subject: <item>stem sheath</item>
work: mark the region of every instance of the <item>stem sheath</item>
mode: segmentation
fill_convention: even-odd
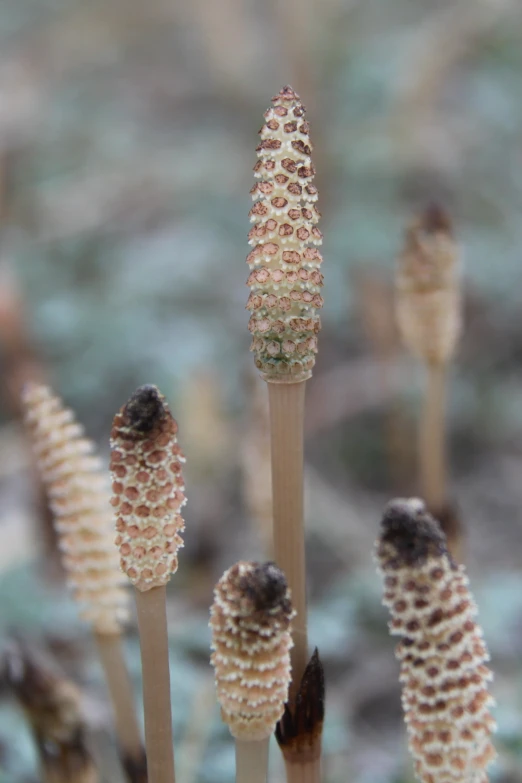
[[[321,758],[317,758],[304,763],[299,763],[285,762],[286,776],[287,783],[321,783]]]

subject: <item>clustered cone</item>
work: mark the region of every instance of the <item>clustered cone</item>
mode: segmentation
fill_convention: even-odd
[[[461,328],[461,302],[459,250],[454,238],[450,218],[439,206],[432,205],[416,218],[407,230],[404,249],[398,260],[396,276],[396,309],[398,324],[405,344],[412,353],[426,363],[439,364],[447,362],[453,355]]]
[[[98,633],[118,633],[127,614],[127,594],[122,586],[123,578],[118,565],[118,556],[114,546],[113,521],[110,504],[110,497],[101,460],[94,454],[95,448],[93,442],[85,437],[83,426],[76,422],[73,412],[63,406],[63,402],[46,387],[38,384],[28,384],[23,390],[22,401],[25,411],[25,421],[31,438],[39,472],[45,486],[59,539],[59,546],[68,583],[78,601],[85,607],[81,616],[92,623]]]
[[[445,537],[439,525],[427,512],[421,500],[410,499],[392,501],[385,510],[380,538],[377,543],[377,557],[384,580],[384,602],[391,612],[390,632],[403,637],[395,650],[401,665],[400,679],[403,686],[403,703],[411,753],[415,760],[416,775],[424,783],[487,783],[486,767],[496,754],[489,738],[496,725],[488,709],[494,704],[486,685],[493,677],[485,663],[489,658],[480,627],[474,620],[477,609],[470,593],[464,567],[456,565],[448,554]]]
[[[139,388],[115,417],[111,434],[111,468],[113,496],[111,502],[116,515],[117,543],[121,558],[121,567],[136,588],[143,591],[166,584],[178,566],[177,551],[184,544],[180,536],[184,529],[184,522],[179,512],[186,503],[181,465],[186,462],[176,438],[177,425],[163,396],[155,386],[147,385]]]
[[[211,610],[212,650],[211,661],[215,669],[217,696],[222,708],[222,716],[234,737],[240,740],[255,741],[269,737],[283,713],[291,677],[290,659],[291,639],[291,621],[294,615],[285,576],[274,563],[241,562],[226,571],[216,586]]]
[[[322,235],[317,226],[320,214],[316,206],[317,189],[313,183],[314,170],[310,155],[312,149],[309,137],[309,127],[304,117],[305,109],[291,87],[285,87],[273,100],[273,104],[264,115],[266,121],[260,132],[261,141],[257,149],[259,161],[253,169],[258,180],[251,192],[255,203],[250,212],[253,227],[249,233],[249,243],[254,247],[246,259],[251,271],[247,283],[252,290],[246,306],[252,313],[248,327],[253,336],[251,349],[255,354],[255,364],[265,379],[275,381],[298,381],[308,378],[314,365],[320,321],[316,311],[324,305],[320,291],[324,280],[319,268],[323,258],[316,247],[322,243]]]

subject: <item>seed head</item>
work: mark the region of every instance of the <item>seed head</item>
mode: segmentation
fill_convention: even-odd
[[[456,565],[449,556],[444,535],[437,521],[428,514],[421,500],[393,500],[386,508],[376,549],[379,567],[384,579],[384,603],[391,612],[390,632],[402,638],[395,651],[401,665],[400,677],[403,687],[403,703],[411,753],[414,757],[417,777],[424,783],[487,783],[486,767],[496,754],[489,738],[496,726],[489,709],[494,702],[486,687],[493,675],[485,664],[489,657],[480,626],[474,620],[477,609],[470,593],[464,567]]]
[[[316,207],[317,189],[313,183],[314,169],[311,159],[312,148],[309,137],[309,127],[304,117],[305,110],[297,94],[287,85],[273,99],[273,105],[265,114],[265,123],[260,132],[261,140],[257,150],[259,160],[254,169],[258,181],[250,191],[255,202],[249,215],[254,225],[249,233],[249,243],[253,248],[247,258],[250,274],[247,283],[252,290],[246,306],[252,313],[248,327],[253,336],[251,349],[255,354],[255,363],[265,380],[279,382],[294,382],[309,378],[314,365],[320,321],[316,311],[322,307],[323,301],[320,291],[323,284],[323,277],[319,269],[322,259],[317,247],[323,240],[317,225],[320,215]]]
[[[239,562],[224,573],[214,590],[214,602],[211,609],[212,651],[211,662],[215,669],[217,696],[222,708],[222,716],[234,737],[243,740],[260,740],[269,737],[283,713],[290,681],[291,621],[295,613],[292,609],[285,576],[274,563]]]
[[[414,355],[428,363],[446,363],[453,355],[461,326],[461,301],[459,252],[453,234],[450,218],[439,206],[431,205],[413,221],[406,233],[404,249],[398,260],[396,278],[396,309],[398,324],[405,344]]]
[[[32,443],[38,469],[48,497],[58,535],[63,565],[75,597],[84,607],[81,616],[92,623],[96,631],[103,633],[119,633],[122,621],[127,615],[127,595],[122,586],[123,581],[113,541],[113,518],[110,505],[110,497],[100,458],[94,455],[95,447],[92,441],[84,437],[83,427],[76,421],[72,411],[64,407],[62,401],[45,386],[29,383],[23,390],[22,401],[25,412],[25,421]]]
[[[111,502],[116,515],[117,543],[121,556],[120,565],[136,588],[143,591],[166,584],[172,574],[176,572],[178,565],[177,553],[183,542],[180,536],[184,529],[184,522],[179,512],[185,504],[184,485],[181,469],[185,460],[176,439],[177,425],[163,396],[155,386],[148,385],[138,388],[114,419],[111,435],[111,468],[113,496]]]

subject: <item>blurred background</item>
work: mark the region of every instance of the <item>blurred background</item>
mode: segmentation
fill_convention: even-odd
[[[306,491],[311,642],[319,644],[327,675],[326,783],[386,783],[412,780],[401,713],[398,674],[372,559],[372,546],[383,505],[392,495],[416,492],[416,433],[423,373],[403,352],[393,323],[393,267],[411,213],[435,198],[451,212],[465,259],[465,328],[451,378],[449,413],[452,489],[465,529],[464,552],[492,656],[500,757],[491,776],[504,782],[522,780],[522,71],[522,4],[517,0],[314,0],[258,3],[253,0],[0,0],[0,644],[15,636],[50,658],[84,688],[86,713],[107,780],[119,781],[110,739],[111,719],[101,672],[90,638],[64,588],[47,509],[38,489],[20,417],[19,391],[26,379],[45,379],[73,407],[106,458],[111,417],[140,383],[157,383],[171,402],[187,457],[186,545],[169,592],[173,707],[179,783],[227,783],[233,779],[233,745],[214,702],[207,622],[214,582],[235,559],[263,557],[270,519],[266,387],[254,374],[246,324],[247,231],[257,132],[271,97],[288,82],[301,94],[310,118],[324,237],[325,305],[317,366],[307,392]],[[0,678],[0,783],[36,783],[39,775],[31,736],[4,680]],[[140,691],[139,646],[134,622],[130,623],[127,652],[138,695]],[[273,782],[283,781],[277,747],[273,747]]]

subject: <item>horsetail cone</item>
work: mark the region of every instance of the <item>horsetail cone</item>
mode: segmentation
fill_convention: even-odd
[[[166,584],[178,566],[177,551],[184,544],[180,536],[184,529],[184,522],[179,512],[186,503],[181,465],[186,461],[176,440],[177,425],[163,396],[155,386],[146,385],[137,389],[115,417],[111,434],[111,470],[113,495],[111,501],[116,516],[117,542],[121,558],[121,567],[135,587],[142,592]]]
[[[428,514],[421,500],[393,500],[386,508],[376,549],[379,566],[384,579],[384,603],[391,612],[390,632],[403,637],[396,649],[403,689],[403,700],[410,750],[414,758],[417,777],[424,783],[487,783],[486,767],[496,754],[489,738],[496,725],[488,709],[494,704],[486,686],[493,676],[485,663],[489,658],[480,626],[473,620],[478,610],[470,593],[464,567],[454,563],[447,551],[445,536],[436,520]]]
[[[396,281],[396,311],[398,324],[406,347],[418,358],[429,364],[439,364],[447,362],[453,356],[461,327],[460,253],[454,237],[450,218],[439,206],[431,205],[413,221],[406,232],[404,248],[397,262]]]
[[[77,601],[83,605],[82,618],[92,623],[95,631],[103,634],[120,632],[122,621],[127,617],[128,596],[122,585],[124,580],[119,568],[118,557],[114,547],[113,518],[110,503],[110,496],[101,459],[95,455],[94,443],[84,436],[84,429],[75,419],[74,415],[48,387],[32,383],[25,386],[22,395],[22,402],[25,412],[25,421],[32,443],[38,469],[49,500],[68,583]]]
[[[211,662],[215,670],[217,694],[222,710],[222,716],[236,740],[259,741],[270,736],[283,713],[291,677],[290,659],[291,639],[291,621],[295,614],[292,609],[286,578],[280,569],[272,562],[262,563],[241,561],[226,571],[216,586],[211,610],[212,650]]]
[[[304,108],[297,94],[287,85],[272,99],[273,104],[264,115],[266,121],[260,132],[261,140],[257,150],[259,160],[254,168],[255,175],[259,180],[250,191],[255,202],[249,216],[254,225],[249,233],[249,243],[253,248],[246,259],[251,271],[247,283],[252,290],[246,306],[252,314],[248,325],[253,337],[251,348],[255,355],[255,363],[265,380],[276,382],[297,382],[309,378],[314,365],[320,321],[317,311],[324,304],[320,291],[324,281],[320,268],[323,258],[316,247],[322,243],[322,235],[317,226],[320,214],[316,206],[317,189],[313,183],[314,170],[310,155],[312,150]]]

